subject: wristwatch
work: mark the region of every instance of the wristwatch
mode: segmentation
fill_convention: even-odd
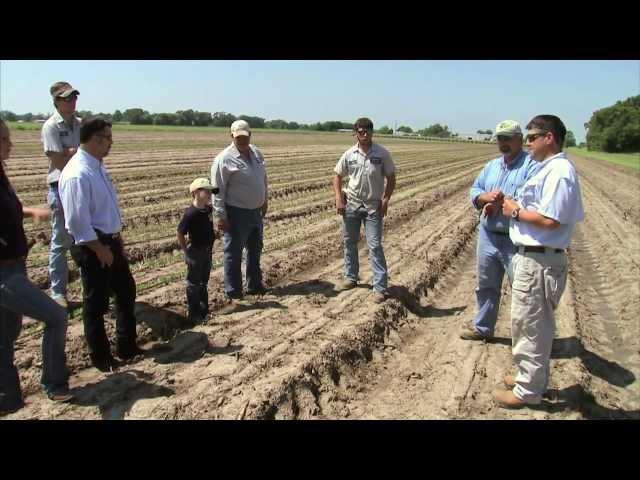
[[[519,221],[519,213],[521,209],[521,207],[516,207],[512,212],[511,216],[514,220]]]

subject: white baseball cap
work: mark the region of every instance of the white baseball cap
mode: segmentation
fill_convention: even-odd
[[[215,194],[219,192],[219,188],[212,186],[208,178],[196,178],[191,184],[189,188],[190,194],[199,189],[204,189],[211,190]]]
[[[244,120],[237,120],[232,123],[231,128],[231,133],[234,138],[242,135],[247,136],[251,136],[251,129],[248,122]]]
[[[498,135],[511,137],[515,135],[522,135],[522,131],[520,125],[517,121],[511,120],[505,120],[497,124],[495,133],[493,138],[497,138]]]

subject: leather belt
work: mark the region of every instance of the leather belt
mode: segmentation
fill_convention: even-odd
[[[517,249],[519,253],[563,253],[566,251],[563,249],[559,249],[550,247],[540,246],[518,246]]]

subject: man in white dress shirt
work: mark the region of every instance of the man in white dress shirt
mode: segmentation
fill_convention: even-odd
[[[62,171],[59,181],[60,195],[64,212],[66,228],[75,241],[70,253],[80,269],[83,291],[83,323],[91,360],[94,366],[102,371],[111,371],[118,366],[112,355],[104,326],[103,315],[107,312],[110,293],[114,293],[116,301],[116,354],[124,361],[144,352],[136,346],[136,320],[134,312],[136,288],[124,250],[123,240],[121,235],[122,221],[116,192],[102,160],[108,155],[113,142],[111,123],[99,118],[84,120],[80,130],[80,147]]]
[[[509,233],[516,250],[512,262],[513,272],[511,316],[512,320],[512,350],[517,369],[517,375],[507,375],[504,380],[505,385],[512,390],[495,390],[492,395],[499,406],[507,408],[520,408],[528,404],[539,404],[549,382],[550,357],[555,331],[554,312],[565,289],[567,277],[567,251],[575,225],[584,219],[584,213],[580,185],[576,169],[562,150],[566,132],[565,126],[556,115],[538,115],[527,124],[527,145],[531,155],[540,165],[539,169],[523,186],[517,199],[505,198],[502,209],[504,215],[512,218]]]

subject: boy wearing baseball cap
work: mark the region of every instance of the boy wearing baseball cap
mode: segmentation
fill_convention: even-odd
[[[208,293],[207,289],[212,263],[212,251],[214,240],[214,231],[211,200],[212,192],[217,193],[218,189],[212,186],[207,178],[197,178],[191,183],[189,190],[193,199],[192,204],[185,211],[177,229],[177,240],[185,255],[185,261],[187,265],[186,291],[188,304],[189,326],[193,326],[204,321],[208,314]],[[188,245],[184,235],[188,235],[189,241]]]

